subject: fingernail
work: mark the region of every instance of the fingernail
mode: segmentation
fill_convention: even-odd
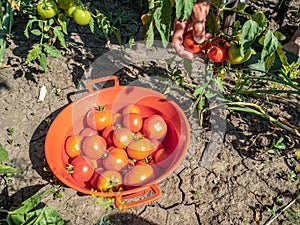
[[[204,41],[204,37],[202,36],[197,36],[199,37],[194,37],[194,40],[198,43],[202,43]]]

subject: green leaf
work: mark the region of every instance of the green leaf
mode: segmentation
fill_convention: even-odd
[[[223,2],[222,0],[211,0],[211,5],[212,5],[216,8],[220,8]]]
[[[184,21],[188,19],[192,13],[192,10],[194,5],[196,1],[197,0],[175,0],[176,18],[180,21]]]
[[[282,65],[287,66],[289,64],[287,58],[287,57],[284,50],[283,49],[282,45],[279,43],[277,48],[277,52],[280,60],[282,64]]]
[[[91,32],[94,34],[94,20],[92,17],[89,23],[89,27]]]
[[[17,168],[12,167],[12,166],[0,164],[0,174],[16,173],[21,172],[22,172],[22,170]]]
[[[143,36],[146,41],[146,48],[147,48],[151,47],[154,41],[154,27],[153,14],[151,13],[149,13],[142,16],[143,28]]]
[[[39,62],[44,71],[47,71],[47,57],[45,53],[42,52],[40,53]]]
[[[256,21],[250,20],[249,20],[243,25],[242,29],[241,38],[241,53],[243,53],[247,51],[247,49],[249,49],[257,37],[259,33],[259,25]],[[242,57],[244,57],[243,54]]]
[[[67,21],[66,23],[67,19],[66,16],[64,14],[60,13],[58,16],[58,20],[64,34],[67,34]]]
[[[31,33],[37,36],[39,36],[43,33],[41,31],[37,29],[33,29],[32,31],[31,29]]]
[[[286,36],[280,32],[279,31],[275,31],[274,34],[279,41],[282,41],[286,39]]]
[[[268,60],[268,65],[270,64],[270,60],[274,58],[275,60],[275,54],[274,54],[277,48],[279,43],[278,40],[271,30],[269,30],[265,36],[263,49],[261,55],[261,62],[265,62]],[[266,66],[265,65],[266,69],[270,67]],[[272,57],[271,59],[267,59],[271,57]],[[272,61],[274,61],[273,59]]]
[[[206,18],[208,29],[209,32],[213,34],[215,33],[215,23],[216,17],[214,13],[210,10],[209,13]]]
[[[171,19],[171,5],[170,0],[162,0],[160,7],[157,8],[154,13],[153,16],[155,23],[155,25],[157,29],[160,34],[162,41],[164,47],[166,47],[169,42],[170,37]]]
[[[7,159],[8,157],[8,153],[6,149],[1,145],[3,144],[0,144],[0,161],[3,161]]]
[[[54,46],[47,43],[45,43],[43,44],[45,52],[50,55],[54,57],[61,58],[62,56],[59,50]]]
[[[27,61],[30,62],[37,59],[39,54],[41,51],[39,44],[34,44],[32,48],[32,50],[31,48],[28,52],[27,59]]]
[[[61,44],[64,48],[67,48],[63,32],[62,33],[62,28],[59,26],[55,26],[53,30],[54,36],[58,38]]]
[[[56,225],[63,225],[65,224],[59,212],[54,208],[50,206],[46,205],[44,208],[35,210],[36,211],[28,212],[26,215],[26,223],[23,224],[26,225],[33,224],[36,225],[47,225],[51,224]]]
[[[252,16],[252,20],[253,20],[258,23],[261,27],[263,27],[267,26],[268,21],[265,15],[262,11],[259,10],[255,12]]]
[[[265,61],[264,63],[265,69],[267,72],[273,64],[276,57],[275,53],[274,53],[268,57]]]

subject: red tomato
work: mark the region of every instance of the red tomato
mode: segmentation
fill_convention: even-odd
[[[79,182],[84,182],[89,180],[92,176],[94,172],[94,169],[92,164],[90,160],[86,157],[80,155],[80,156],[75,157],[71,162],[71,169],[68,169],[74,179],[75,180]]]
[[[155,139],[160,140],[164,138],[167,132],[167,125],[165,121],[162,116],[158,115],[153,115],[145,119],[143,126],[143,132],[146,136],[147,137],[151,139]]]
[[[122,111],[122,114],[125,115],[131,113],[135,113],[139,114],[141,113],[140,108],[136,105],[132,104],[134,105],[129,105],[125,107]]]
[[[183,45],[188,51],[193,53],[195,54],[199,53],[203,50],[204,50],[206,46],[206,42],[205,42],[201,44],[197,43],[194,39],[193,34],[193,30],[191,30],[187,32],[186,33],[184,36]]]
[[[83,154],[91,159],[96,159],[100,157],[105,153],[107,145],[106,146],[106,142],[104,138],[98,135],[87,136],[83,141],[83,145],[82,148]]]
[[[97,189],[97,184],[100,173],[102,173],[104,170],[104,168],[98,168],[96,169],[95,169],[93,174],[90,180],[90,185],[91,183],[92,188]]]
[[[129,129],[134,133],[140,131],[143,125],[143,120],[141,115],[137,113],[129,113],[124,115],[123,118],[122,122],[123,126]]]
[[[72,135],[68,137],[65,142],[65,150],[69,157],[73,158],[81,154],[81,145],[83,138],[82,136],[78,135]]]
[[[113,124],[116,125],[123,123],[122,122],[122,115],[119,113],[113,113]]]
[[[122,176],[119,172],[110,170],[107,170],[101,173],[100,174],[97,181],[97,189],[101,191],[108,191],[110,190],[117,191],[122,187],[122,183],[123,181]]]
[[[132,141],[133,137],[132,133],[129,129],[120,127],[114,130],[113,137],[113,142],[115,146],[119,148],[123,148],[127,147],[130,142]]]
[[[113,118],[112,113],[110,110],[106,109],[106,106],[99,106],[98,108],[94,108],[90,110],[87,114],[87,122],[90,127],[96,130],[102,131],[105,127],[110,126],[111,126],[113,122]]]
[[[83,128],[85,129],[81,130],[80,135],[84,137],[93,135],[97,135],[98,134],[96,130],[89,128]]]
[[[215,62],[222,62],[227,59],[228,55],[228,49],[230,45],[229,45],[227,41],[221,38],[216,38],[211,42],[211,46],[210,47],[207,51],[207,54],[208,58]]]
[[[132,158],[132,159],[139,160],[143,159],[147,157],[151,154],[153,150],[152,148],[152,144],[150,140],[146,138],[141,138],[143,139],[133,139],[127,147],[127,152],[128,156]]]
[[[132,167],[132,169],[124,175],[124,184],[127,189],[130,189],[138,186],[142,186],[146,184],[148,184],[154,180],[154,172],[153,168],[149,165],[145,165],[141,166],[136,166]]]
[[[112,148],[114,149],[110,150],[108,157],[103,160],[103,164],[106,169],[109,170],[121,171],[127,164],[128,162],[128,158],[127,154],[125,150],[121,148]]]
[[[113,145],[113,141],[112,136],[114,132],[114,128],[115,130],[114,126],[109,126],[105,128],[104,129],[101,136],[104,138],[107,144],[107,146],[111,146]]]
[[[169,149],[163,148],[158,150],[155,153],[154,157],[155,161],[159,166],[166,167],[169,165],[170,161],[171,160],[165,160],[171,155],[171,151]]]

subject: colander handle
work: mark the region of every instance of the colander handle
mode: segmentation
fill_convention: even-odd
[[[111,75],[113,76],[108,76],[102,77],[89,81],[88,81],[86,85],[89,92],[91,93],[95,91],[93,88],[93,86],[94,84],[104,82],[110,80],[114,80],[114,86],[119,86],[119,80],[117,76]]]
[[[136,193],[131,194],[122,196],[121,192],[120,194],[116,196],[115,201],[116,206],[120,209],[123,209],[135,207],[158,199],[161,194],[161,190],[156,186],[158,185],[153,185],[148,188],[142,191],[140,191]],[[154,194],[142,199],[125,203],[123,199],[128,199],[132,198],[139,197],[147,193],[152,190],[154,193]]]

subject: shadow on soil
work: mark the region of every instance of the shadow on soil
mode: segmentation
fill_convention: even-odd
[[[135,225],[159,225],[155,223],[154,223],[142,218],[132,214],[128,213],[117,213],[108,216],[108,221],[109,219],[110,223],[100,223],[101,225],[103,224],[103,225],[107,224],[118,225],[130,224]]]

